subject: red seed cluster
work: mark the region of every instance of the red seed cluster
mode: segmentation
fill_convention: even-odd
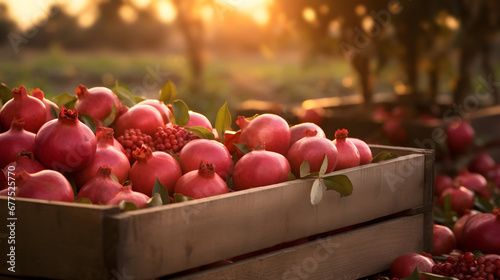
[[[500,259],[493,260],[482,257],[475,259],[473,253],[468,252],[457,258],[451,256],[443,263],[439,262],[433,267],[432,272],[438,275],[455,277],[461,280],[463,279],[478,280],[493,280],[500,279]]]
[[[164,127],[159,127],[157,131],[153,136],[153,140],[150,145],[153,150],[160,151],[164,151],[173,154],[178,154],[183,147],[190,141],[198,138],[196,135],[184,128],[177,125],[168,125]]]
[[[125,154],[132,164],[134,160],[132,153],[136,148],[140,147],[144,144],[150,146],[153,140],[151,136],[146,134],[143,134],[140,129],[136,128],[136,129],[130,128],[126,129],[123,135],[118,137],[117,140],[123,147],[125,150]]]

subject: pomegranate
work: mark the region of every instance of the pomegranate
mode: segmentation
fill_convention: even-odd
[[[77,199],[83,198],[87,198],[94,204],[98,204],[100,203],[105,204],[111,199],[115,197],[122,189],[122,185],[111,178],[111,170],[110,166],[105,165],[101,166],[91,179],[84,184],[78,193]]]
[[[125,130],[130,129],[140,129],[143,134],[153,135],[157,131],[158,127],[164,127],[163,119],[160,113],[154,107],[147,105],[143,105],[137,104],[124,113],[116,120],[115,125],[115,136],[118,137],[124,134]]]
[[[359,166],[360,164],[360,154],[355,145],[347,138],[348,132],[346,129],[338,129],[335,133],[335,139],[333,141],[338,151],[338,160],[336,165],[335,170],[340,170],[352,167]]]
[[[453,232],[456,238],[457,244],[459,248],[462,248],[463,240],[463,233],[464,227],[468,220],[468,219],[474,215],[479,214],[480,212],[476,210],[472,210],[466,209],[468,210],[465,210],[463,215],[456,221],[453,227]]]
[[[440,174],[434,177],[434,195],[438,196],[439,197],[444,190],[448,188],[453,186],[453,179],[449,176],[445,174]]]
[[[304,160],[308,161],[310,168],[310,172],[319,172],[326,154],[328,161],[328,165],[326,173],[332,172],[336,166],[338,158],[338,152],[336,146],[329,139],[321,137],[316,137],[318,131],[314,130],[306,129],[305,132],[306,137],[303,138],[294,143],[288,150],[286,157],[289,162],[293,174],[298,178],[300,177],[300,167]]]
[[[468,209],[472,209],[474,206],[474,196],[473,192],[466,188],[458,185],[455,185],[451,187],[444,190],[441,194],[439,198],[439,204],[442,205],[444,204],[444,201],[447,195],[450,195],[450,199],[451,209],[456,212],[461,216]]]
[[[164,152],[152,152],[150,148],[144,145],[140,148],[137,148],[133,153],[133,157],[137,160],[132,166],[129,173],[129,178],[133,185],[133,189],[152,197],[152,191],[157,178],[163,186],[167,189],[171,196],[174,192],[174,187],[177,181],[182,175],[181,167],[174,157]]]
[[[241,131],[236,131],[238,132],[232,131],[226,131],[225,134],[224,142],[224,146],[227,148],[230,153],[230,154],[234,154],[237,150],[237,147],[233,144],[238,143],[239,143],[239,138],[241,134]]]
[[[488,200],[491,196],[490,192],[487,186],[487,182],[486,178],[482,175],[478,173],[470,173],[467,168],[462,168],[464,169],[459,170],[459,175],[454,179],[454,183],[465,187],[475,192]]]
[[[442,255],[444,254],[448,254],[457,247],[457,241],[455,236],[452,230],[447,227],[442,225],[434,224],[433,227],[433,250],[432,254],[436,256]]]
[[[199,163],[199,169],[190,171],[179,178],[175,185],[174,192],[195,199],[212,196],[228,193],[229,190],[224,180],[215,172],[215,168],[213,164],[203,160]]]
[[[233,173],[233,186],[235,190],[241,190],[275,184],[287,181],[291,169],[288,160],[282,155],[275,152],[263,150],[255,150],[242,156],[236,164]]]
[[[377,121],[384,121],[390,118],[390,114],[385,107],[386,106],[380,105],[379,105],[373,110],[372,117],[373,119]]]
[[[74,107],[82,114],[86,114],[91,116],[97,126],[102,126],[105,119],[112,113],[113,105],[114,103],[115,109],[115,118],[118,117],[119,112],[121,105],[121,103],[117,97],[110,89],[103,87],[95,87],[88,89],[83,85],[80,84],[75,91],[76,95],[78,99]]]
[[[224,181],[231,177],[233,169],[233,160],[227,148],[221,143],[214,140],[202,139],[196,139],[187,143],[179,153],[179,161],[183,174],[193,170],[198,170],[200,167],[200,161],[204,160],[209,162],[214,165],[215,171]]]
[[[393,261],[390,268],[390,273],[392,277],[395,277],[400,279],[411,276],[416,267],[419,272],[432,272],[432,268],[436,263],[429,257],[424,256],[420,254],[414,253],[409,253],[400,256]],[[428,279],[421,275],[420,275],[421,280]]]
[[[395,145],[403,145],[408,139],[408,134],[405,128],[404,128],[399,120],[394,118],[391,118],[385,122],[382,127],[382,130],[383,134],[390,142],[391,143]]]
[[[447,139],[446,140],[447,145],[451,153],[456,154],[461,154],[471,145],[474,140],[475,136],[475,132],[469,122],[465,120],[457,120],[459,121],[454,121],[447,125],[446,130]]]
[[[202,114],[197,112],[189,111],[189,115],[190,117],[189,122],[184,126],[187,127],[198,126],[206,128],[211,131],[213,130],[213,128],[210,121],[209,121],[207,117]]]
[[[38,88],[33,90],[32,89],[31,94],[32,96],[37,98],[44,103],[46,110],[46,118],[45,122],[46,122],[55,118],[52,112],[52,108],[54,108],[57,112],[59,111],[59,107],[55,103],[44,97],[44,92]]]
[[[16,197],[32,198],[56,201],[74,202],[74,193],[70,182],[59,172],[52,170],[43,170],[32,174],[22,171],[14,176],[17,186]]]
[[[24,130],[25,122],[21,119],[14,119],[9,130],[0,134],[0,169],[4,168],[8,164],[16,160],[18,154],[23,151],[30,152],[34,151],[35,141],[35,134],[31,132]]]
[[[470,163],[468,167],[469,170],[474,173],[478,173],[484,176],[487,176],[488,172],[494,168],[496,164],[494,160],[487,152],[483,151],[478,154]]]
[[[132,185],[127,185],[126,183],[126,185],[122,187],[121,191],[107,202],[106,205],[118,205],[123,201],[131,202],[135,204],[139,209],[142,209],[147,207],[147,203],[150,198],[150,197],[140,192],[133,191],[132,189]]]
[[[326,138],[326,136],[323,130],[319,126],[314,123],[304,122],[290,127],[290,133],[291,137],[290,140],[290,146],[291,146],[300,139],[304,137],[305,137],[305,130],[307,129],[314,130],[318,133],[316,133],[316,137],[321,137]]]
[[[28,95],[25,87],[22,84],[20,87],[12,90],[13,98],[6,102],[0,111],[0,122],[3,128],[9,127],[14,118],[22,118],[25,123],[24,129],[31,132],[36,133],[45,122],[46,118],[46,108],[43,102],[36,98]]]
[[[85,184],[93,178],[94,178],[96,173],[101,167],[106,165],[113,170],[113,173],[120,183],[124,183],[128,178],[128,176],[130,169],[130,164],[126,155],[120,151],[119,151],[113,146],[114,142],[112,128],[103,129],[103,127],[98,127],[96,134],[96,141],[97,145],[95,154],[93,158],[87,166],[73,173],[73,177],[78,190]]]
[[[6,177],[4,172],[0,172],[0,190],[3,190],[7,188],[8,186],[7,178]]]
[[[356,146],[357,150],[359,151],[360,157],[360,165],[368,164],[371,162],[372,158],[372,154],[371,150],[367,144],[362,140],[361,139],[348,137],[347,139]]]
[[[480,213],[469,218],[464,227],[463,238],[463,246],[465,250],[472,251],[478,250],[485,254],[500,254],[500,240],[499,236],[500,230],[500,207],[495,207],[491,213]]]
[[[72,110],[68,110],[62,105],[58,118],[45,123],[40,129],[35,138],[35,155],[39,161],[47,167],[62,172],[66,172],[70,173],[81,169],[88,165],[92,160],[95,154],[96,148],[96,141],[95,136],[91,129],[78,120],[78,113],[76,109]]]
[[[287,122],[280,116],[273,114],[263,114],[250,121],[240,115],[236,121],[241,129],[241,134],[239,138],[240,142],[246,145],[251,150],[260,145],[268,151],[276,152],[282,155],[286,155],[287,152],[290,145],[290,130]]]
[[[164,124],[167,124],[171,122],[170,120],[170,116],[171,112],[169,108],[165,105],[163,101],[161,101],[153,99],[147,99],[138,103],[138,104],[143,105],[149,105],[155,107],[161,115],[163,120]]]
[[[96,136],[100,133],[106,133],[108,136],[109,137],[113,138],[113,140],[112,147],[119,151],[123,153],[125,153],[125,149],[124,148],[116,138],[114,138],[114,130],[112,128],[108,127],[106,127],[98,126],[96,129]],[[100,132],[101,131],[103,132]]]
[[[298,118],[298,119],[300,123],[304,123],[308,122],[310,123],[314,123],[318,125],[321,125],[324,120],[325,114],[325,109],[321,107],[315,107],[311,108],[307,108],[307,109],[303,108],[299,111]]]
[[[36,160],[32,152],[28,152],[22,151],[22,152],[18,154],[16,160],[13,162],[4,167],[4,171],[7,175],[8,170],[9,171],[14,173],[18,173],[23,170],[29,173],[34,173],[47,169],[43,164]]]

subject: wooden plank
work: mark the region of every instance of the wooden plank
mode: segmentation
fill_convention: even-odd
[[[8,269],[10,265],[3,260],[0,264],[0,270],[2,274],[9,274],[15,276],[32,276],[61,279],[109,279],[104,266],[103,222],[104,216],[119,213],[118,207],[58,202],[51,202],[43,200],[16,198],[15,203],[15,229],[12,234],[15,235],[15,273],[11,273]],[[6,227],[8,214],[6,197],[0,197],[0,215],[1,225],[0,233],[3,238],[11,234]],[[7,248],[6,239],[1,238],[2,261],[7,254]]]
[[[355,188],[351,196],[341,198],[337,192],[326,192],[321,203],[316,206],[310,205],[309,196],[313,180],[298,180],[261,188],[231,193],[220,197],[214,197],[116,215],[108,218],[115,221],[119,231],[118,240],[116,270],[126,269],[130,275],[151,278],[162,276],[275,245],[319,233],[360,223],[418,206],[424,205],[426,183],[424,179],[426,156],[421,154],[410,154],[393,160],[331,173],[331,175],[344,174],[350,178]]]
[[[397,218],[306,243],[304,244],[263,255],[210,270],[179,277],[165,279],[186,280],[195,280],[199,279],[208,280],[225,280],[282,279],[286,280],[311,279],[325,280],[332,279],[357,279],[387,270],[395,258],[402,254],[414,252],[419,253],[423,251],[425,241],[424,214],[414,216]]]

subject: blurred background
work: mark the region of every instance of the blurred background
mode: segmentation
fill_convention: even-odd
[[[339,97],[352,97],[367,106],[386,100],[430,104],[459,104],[480,89],[487,89],[488,98],[481,98],[481,106],[498,105],[500,42],[500,2],[493,0],[418,0],[355,0],[351,1],[301,0],[70,0],[0,0],[0,81],[13,88],[23,84],[28,88],[40,88],[50,97],[66,92],[73,94],[78,85],[114,87],[116,80],[135,94],[149,98],[157,98],[159,89],[167,79],[177,84],[179,95],[193,110],[205,113],[212,121],[218,108],[227,100],[231,109],[249,99],[295,105],[307,99]]]

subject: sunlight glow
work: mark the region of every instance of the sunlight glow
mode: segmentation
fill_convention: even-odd
[[[177,12],[171,1],[163,0],[161,0],[156,2],[156,6],[157,14],[160,20],[166,23],[170,23],[174,21],[177,15]]]
[[[214,15],[214,11],[212,7],[213,6],[207,5],[203,5],[200,9],[200,15],[204,22],[209,22],[212,20],[213,20]]]
[[[269,21],[270,16],[268,12],[265,7],[262,7],[257,9],[252,13],[252,17],[255,22],[260,25],[264,25],[268,23]]]
[[[315,22],[316,20],[316,13],[313,8],[309,7],[307,7],[302,11],[302,15],[304,19],[304,20],[310,23]]]
[[[97,11],[85,11],[87,12],[80,13],[77,20],[79,26],[80,26],[83,28],[87,28],[93,25],[95,21],[96,21],[98,16]]]
[[[137,7],[143,9],[141,8],[146,8],[147,6],[151,4],[151,0],[133,0],[134,5],[137,6]]]
[[[119,16],[121,17],[123,21],[130,24],[135,22],[137,20],[138,16],[135,10],[131,5],[126,4],[121,6],[118,12],[119,12]]]
[[[56,0],[35,1],[27,0],[13,0],[11,1],[0,1],[7,4],[9,8],[9,12],[12,18],[15,18],[21,29],[26,29],[39,22],[43,22],[50,17],[50,8],[53,4],[57,4],[61,2]]]

